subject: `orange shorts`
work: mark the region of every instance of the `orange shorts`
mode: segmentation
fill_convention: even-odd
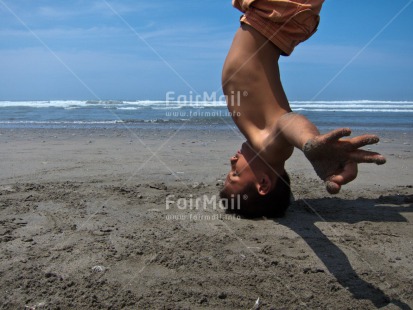
[[[287,56],[291,54],[296,46],[310,37],[316,32],[319,21],[319,13],[324,0],[232,0],[232,5],[244,13],[241,18],[241,22],[250,25],[271,41]]]

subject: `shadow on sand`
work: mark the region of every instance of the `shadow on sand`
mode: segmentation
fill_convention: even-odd
[[[365,221],[372,222],[408,222],[400,213],[413,212],[413,205],[411,204],[413,196],[398,195],[396,196],[383,196],[378,199],[368,199],[360,198],[353,200],[346,200],[335,198],[330,198],[299,200],[295,201],[291,207],[294,208],[294,216],[287,216],[284,218],[276,219],[276,222],[289,228],[299,235],[309,246],[324,264],[329,271],[338,281],[341,285],[349,290],[356,299],[364,299],[371,300],[377,308],[385,306],[391,302],[402,309],[411,309],[411,307],[399,299],[391,298],[380,289],[360,278],[350,263],[346,255],[343,251],[318,229],[315,223],[319,222],[336,223],[347,223],[352,224]]]

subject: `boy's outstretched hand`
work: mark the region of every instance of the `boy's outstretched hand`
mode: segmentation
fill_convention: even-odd
[[[364,135],[355,137],[348,139],[340,139],[350,135],[352,131],[348,128],[340,128],[332,131],[326,134],[317,136],[307,141],[303,147],[303,151],[305,155],[309,160],[313,166],[317,174],[322,180],[326,182],[326,188],[329,193],[334,194],[338,193],[343,185],[348,183],[355,179],[357,175],[357,163],[375,163],[379,165],[383,164],[387,161],[383,156],[377,153],[358,149],[364,146],[378,143],[379,139],[376,135]]]

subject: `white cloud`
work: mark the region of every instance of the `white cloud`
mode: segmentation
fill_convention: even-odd
[[[120,16],[127,14],[140,12],[148,10],[158,10],[161,5],[154,3],[144,3],[140,2],[128,3],[124,3],[102,0],[104,1],[85,2],[87,1],[77,2],[75,5],[65,6],[58,5],[54,6],[41,6],[35,10],[35,14],[42,18],[57,19],[73,19],[82,16],[111,16],[119,14]]]
[[[106,12],[106,13],[110,12],[110,14],[115,14],[113,11],[120,15],[133,13],[145,11],[150,10],[158,10],[165,5],[158,4],[154,2],[145,2],[139,1],[127,4],[123,2],[124,3],[102,0],[104,1],[96,1],[92,4],[91,9],[94,12],[99,13]]]
[[[131,34],[127,32],[124,28],[112,27],[98,26],[93,27],[79,28],[64,28],[60,27],[52,28],[45,28],[31,29],[31,31],[40,37],[45,38],[53,39],[54,38],[58,39],[65,38],[83,38],[101,36],[99,37],[122,36],[130,36]],[[34,36],[30,31],[26,30],[10,29],[0,30],[0,38],[7,39],[7,37],[25,39],[32,37]]]

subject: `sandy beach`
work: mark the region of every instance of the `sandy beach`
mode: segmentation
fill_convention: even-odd
[[[335,196],[329,196],[303,155],[296,151],[288,163],[295,200],[284,218],[250,220],[227,215],[219,206],[194,209],[189,206],[190,201],[204,197],[211,203],[217,194],[228,169],[228,159],[239,147],[243,139],[232,131],[159,129],[155,127],[143,130],[5,129],[0,131],[0,292],[2,309],[180,309],[252,309],[258,298],[260,309],[409,309],[413,306],[413,176],[413,141],[409,133],[380,132],[381,142],[371,148],[386,156],[389,162],[383,166],[361,165],[359,178]]]

